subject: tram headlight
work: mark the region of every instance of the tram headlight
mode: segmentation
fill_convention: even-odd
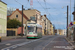
[[[35,32],[32,33],[35,34]]]

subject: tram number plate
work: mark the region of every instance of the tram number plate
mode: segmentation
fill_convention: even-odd
[[[31,31],[29,34],[33,34]]]

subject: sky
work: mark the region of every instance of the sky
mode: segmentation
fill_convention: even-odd
[[[71,21],[73,21],[73,16],[72,14],[74,10],[74,0],[33,0],[33,5],[32,5],[33,9],[36,9],[40,11],[42,16],[43,15],[46,14],[47,15],[47,17],[52,22],[53,25],[55,25],[55,27],[56,29],[66,29],[67,26],[67,6],[69,6],[69,23],[70,23],[70,13],[71,13]],[[8,8],[13,8],[16,9],[17,8],[21,10],[22,9],[22,5],[24,5],[24,7],[27,10],[28,8],[31,8],[31,6],[30,6],[30,0],[29,0],[29,3],[28,0],[17,0],[17,2],[15,0],[1,0],[6,3]],[[71,3],[71,6],[70,6],[70,3]],[[71,11],[70,11],[70,8],[71,8]],[[70,2],[70,1],[72,1]]]

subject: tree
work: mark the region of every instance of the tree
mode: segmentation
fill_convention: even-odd
[[[18,28],[16,27],[21,26],[21,22],[19,20],[15,19],[9,19],[7,22],[7,28]]]

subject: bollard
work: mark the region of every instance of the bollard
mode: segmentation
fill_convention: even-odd
[[[0,37],[0,43],[1,41],[1,35]]]

